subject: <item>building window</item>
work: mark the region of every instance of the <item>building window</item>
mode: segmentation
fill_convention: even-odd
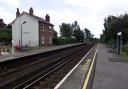
[[[44,24],[42,24],[41,27],[41,31],[44,31]]]
[[[49,43],[52,43],[52,39],[53,38],[49,37]]]
[[[52,28],[52,26],[49,26],[49,32],[51,32]]]
[[[42,36],[41,41],[42,39],[42,44],[44,44],[45,43],[44,38],[44,36]]]

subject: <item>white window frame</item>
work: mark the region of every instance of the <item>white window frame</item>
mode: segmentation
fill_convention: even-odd
[[[51,32],[52,28],[52,26],[49,26],[49,32]]]
[[[52,43],[52,39],[53,38],[49,37],[49,43]]]
[[[41,31],[44,31],[44,23],[41,27]],[[42,30],[42,28],[43,28],[43,29]]]
[[[44,37],[43,35],[41,38],[42,45],[43,44],[45,44]]]

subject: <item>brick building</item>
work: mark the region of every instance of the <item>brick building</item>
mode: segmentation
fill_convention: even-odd
[[[12,24],[12,39],[17,43],[15,44],[19,44],[23,46],[26,45],[28,45],[32,47],[35,46],[40,46],[46,44],[46,45],[51,44],[52,44],[53,34],[54,25],[51,23],[50,22],[50,17],[47,13],[44,20],[43,18],[42,18],[38,16],[34,15],[34,11],[33,8],[31,8],[29,9],[29,13],[23,11],[20,15],[20,12],[18,8],[17,7],[16,18],[12,21],[11,26]]]

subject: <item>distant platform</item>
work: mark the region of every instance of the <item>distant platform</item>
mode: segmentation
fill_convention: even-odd
[[[45,48],[36,50],[37,49],[30,51],[26,52],[14,53],[15,54],[1,55],[0,58],[0,62],[2,62],[15,59],[18,58],[32,55],[41,53],[51,51],[60,49],[73,46],[83,44],[81,43],[77,43],[73,44],[69,44],[65,45],[55,46]]]

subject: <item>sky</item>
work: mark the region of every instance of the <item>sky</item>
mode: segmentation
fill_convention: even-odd
[[[10,23],[15,19],[16,15],[16,8],[19,8],[20,12],[27,11],[25,12],[29,12],[29,8],[32,7],[33,7],[34,11],[34,15],[40,16],[40,17],[44,18],[46,14],[46,13],[50,15],[50,22],[54,24],[55,25],[54,29],[58,32],[59,32],[59,25],[64,22],[65,23],[72,23],[76,20],[80,26],[81,29],[88,28],[95,37],[99,38],[102,33],[103,28],[104,29],[103,25],[105,17],[106,18],[110,15],[118,16],[122,14],[124,14],[128,12],[128,0],[0,0],[0,18],[4,20],[5,23]]]

